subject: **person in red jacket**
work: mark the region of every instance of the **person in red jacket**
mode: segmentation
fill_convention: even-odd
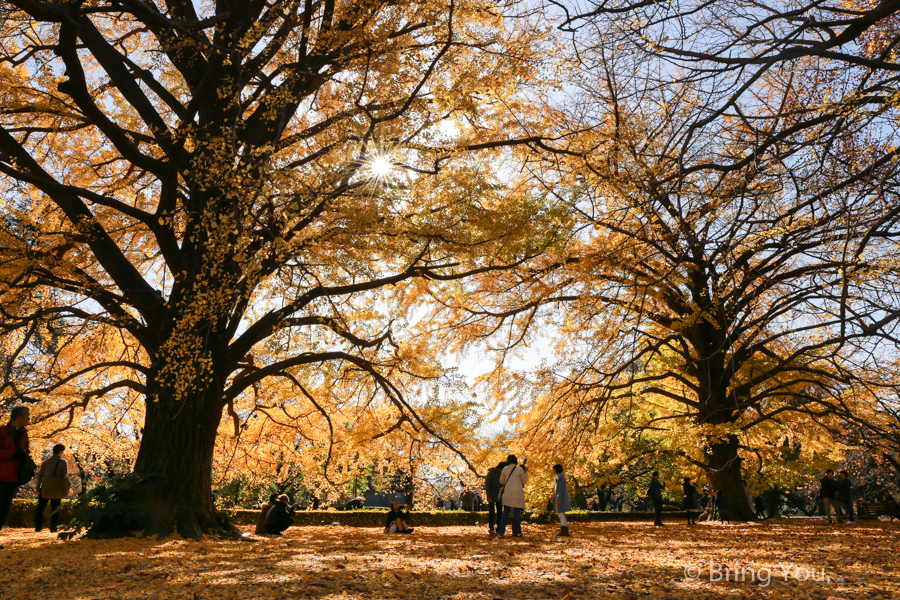
[[[29,452],[29,442],[26,427],[30,421],[30,411],[28,407],[19,406],[12,409],[10,416],[10,422],[0,428],[0,530],[5,525],[11,508],[12,502],[18,491],[18,480],[19,460]]]

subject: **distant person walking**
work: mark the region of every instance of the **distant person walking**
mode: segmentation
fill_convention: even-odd
[[[853,508],[852,493],[852,483],[846,470],[840,471],[840,479],[837,483],[837,500],[845,511],[848,517],[848,523],[855,524],[855,516]]]
[[[552,467],[555,473],[554,486],[554,511],[558,514],[561,528],[557,536],[566,537],[570,537],[569,529],[565,513],[571,510],[570,500],[567,488],[567,484],[563,468],[559,463]]]
[[[665,482],[659,480],[659,472],[653,472],[652,477],[647,494],[651,499],[654,506],[655,519],[654,526],[662,526],[663,522],[661,521],[662,505],[662,491],[665,486]]]
[[[30,460],[29,451],[29,440],[26,428],[30,421],[30,411],[28,407],[18,406],[11,410],[9,424],[0,427],[0,530],[6,523],[13,501],[18,491],[19,485],[19,472],[20,462],[24,460]]]
[[[38,502],[34,519],[35,531],[39,532],[43,530],[44,512],[49,502],[51,510],[50,531],[56,533],[60,519],[60,513],[61,499],[67,495],[69,490],[67,484],[68,468],[67,461],[61,457],[66,447],[61,444],[56,444],[52,451],[52,456],[42,463],[37,478]]]
[[[513,537],[522,537],[521,524],[521,519],[525,506],[524,487],[528,480],[528,474],[524,462],[522,466],[518,466],[518,458],[514,455],[509,455],[507,459],[507,465],[500,474],[501,494],[501,502],[503,506],[503,510],[497,531],[497,538],[503,538],[510,515],[512,515],[512,522]]]
[[[718,520],[724,522],[728,522],[729,520],[727,498],[725,494],[720,490],[713,490],[714,501],[713,499],[714,507],[714,520]]]
[[[691,483],[691,477],[685,477],[683,482],[684,502],[684,509],[686,512],[689,526],[697,523],[697,516],[700,511],[699,501],[696,486]]]
[[[487,505],[488,509],[489,531],[490,536],[495,534],[495,524],[499,524],[500,513],[502,512],[502,506],[499,501],[500,490],[501,488],[500,479],[502,470],[506,467],[506,462],[501,462],[496,466],[489,469],[486,475],[484,486]]]
[[[836,483],[833,477],[834,473],[832,469],[828,469],[825,476],[820,480],[821,486],[821,496],[823,503],[825,514],[829,523],[833,522],[831,514],[834,507],[837,518],[840,514],[836,499]]]

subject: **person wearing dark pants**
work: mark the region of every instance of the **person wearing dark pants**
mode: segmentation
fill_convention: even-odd
[[[713,490],[714,500],[714,516],[713,520],[717,520],[723,522],[729,522],[727,498],[721,490]]]
[[[495,467],[489,469],[485,478],[485,493],[488,510],[489,534],[495,534],[495,524],[499,524],[500,515],[502,511],[502,506],[499,501],[500,489],[500,476],[503,469],[507,463],[502,462]]]
[[[36,532],[42,531],[44,522],[44,512],[49,502],[51,510],[50,531],[56,533],[60,520],[60,512],[61,498],[46,499],[43,494],[44,490],[43,485],[49,478],[65,478],[68,474],[67,461],[61,457],[66,447],[61,444],[55,444],[52,456],[42,463],[37,479],[38,503],[34,519]]]
[[[10,414],[10,423],[0,428],[0,530],[6,524],[13,500],[17,494],[19,486],[19,468],[20,460],[28,456],[29,442],[26,426],[30,423],[30,410],[22,405],[13,408]]]
[[[840,519],[840,515],[836,497],[836,483],[833,478],[833,470],[828,469],[825,476],[821,480],[821,496],[825,513],[829,523],[832,523],[832,510],[836,511],[835,518]]]
[[[522,537],[521,520],[525,505],[524,487],[528,480],[528,472],[524,465],[518,467],[518,458],[514,455],[509,455],[506,466],[501,473],[500,482],[503,489],[502,496],[503,512],[497,530],[497,538],[504,538],[507,523],[511,515],[513,520],[512,527],[514,537]]]
[[[652,479],[648,491],[648,495],[651,499],[654,505],[655,519],[654,526],[662,526],[663,524],[661,520],[662,506],[662,491],[665,486],[665,482],[660,481],[658,472],[654,472],[652,475]]]
[[[687,514],[687,520],[689,525],[697,524],[696,523],[697,516],[700,511],[700,507],[698,502],[696,486],[691,483],[691,477],[685,477],[683,482],[684,504],[684,509]]]
[[[852,483],[845,469],[840,472],[840,479],[837,483],[837,500],[848,516],[848,523],[856,523],[853,509],[852,494]]]

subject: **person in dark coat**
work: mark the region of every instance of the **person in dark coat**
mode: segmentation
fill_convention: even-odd
[[[714,500],[713,498],[714,506],[714,520],[718,520],[724,522],[728,522],[728,513],[727,498],[721,490],[714,490],[713,492]]]
[[[685,477],[683,485],[684,499],[684,510],[687,512],[688,525],[696,524],[697,515],[700,510],[698,499],[697,489],[691,482],[691,477]]]
[[[852,483],[846,470],[840,471],[840,479],[837,483],[837,493],[836,491],[837,500],[848,517],[848,523],[852,524],[856,524],[853,507],[852,496]]]
[[[278,501],[279,494],[273,492],[268,501],[260,506],[260,512],[258,515],[255,528],[255,535],[263,535],[267,533],[265,525],[266,518],[269,511]]]
[[[565,513],[571,510],[570,498],[567,489],[567,482],[561,465],[557,464],[552,467],[556,474],[554,481],[554,492],[553,497],[554,511],[558,514],[561,528],[558,536],[565,537],[570,537],[568,525]]]
[[[664,481],[660,481],[658,472],[654,472],[648,490],[648,495],[651,499],[654,505],[655,519],[654,526],[662,526],[663,524],[661,520],[662,506],[662,491],[666,485]]]
[[[895,517],[900,518],[900,505],[897,501],[888,490],[883,492],[882,501],[888,505],[893,511]]]
[[[290,501],[287,495],[283,494],[278,496],[277,500],[269,510],[266,516],[265,523],[265,529],[268,535],[281,536],[285,530],[293,524],[294,507],[289,504]]]
[[[475,511],[476,495],[468,486],[461,492],[459,499],[460,505],[462,508],[462,510],[469,511]]]
[[[28,456],[29,448],[29,440],[26,428],[30,421],[30,411],[28,407],[18,405],[11,410],[9,424],[0,427],[0,530],[6,524],[13,500],[17,494],[19,486],[19,466],[20,460]]]
[[[500,474],[505,466],[505,462],[501,462],[497,466],[490,468],[486,474],[484,487],[488,510],[489,534],[494,536],[495,532],[495,525],[502,511],[502,507],[499,500],[500,488]]]
[[[365,507],[365,500],[361,495],[347,502],[342,508],[342,510],[356,510],[361,509]]]
[[[409,526],[410,518],[409,512],[403,512],[406,505],[402,506],[396,502],[391,502],[391,509],[387,515],[386,520],[385,533],[394,534],[392,533],[410,534],[415,530]]]
[[[821,486],[821,497],[823,502],[825,514],[829,523],[833,523],[832,514],[832,510],[834,507],[835,517],[839,518],[840,514],[836,498],[837,488],[836,483],[833,477],[834,473],[832,469],[828,469],[825,476],[820,480]]]

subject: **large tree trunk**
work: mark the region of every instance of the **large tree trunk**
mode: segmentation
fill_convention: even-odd
[[[181,399],[174,399],[170,390],[164,389],[148,397],[143,435],[134,468],[135,474],[146,476],[157,484],[141,506],[150,516],[150,533],[168,533],[176,528],[183,537],[199,538],[206,534],[235,534],[237,530],[223,527],[215,518],[212,494],[212,461],[218,426],[222,415],[221,390],[210,386]]]
[[[707,466],[707,476],[711,486],[724,494],[727,500],[728,519],[732,521],[753,521],[757,519],[746,495],[742,481],[741,460],[738,450],[738,440],[736,436],[730,435],[724,440],[714,440],[710,442],[705,452],[705,459]]]

